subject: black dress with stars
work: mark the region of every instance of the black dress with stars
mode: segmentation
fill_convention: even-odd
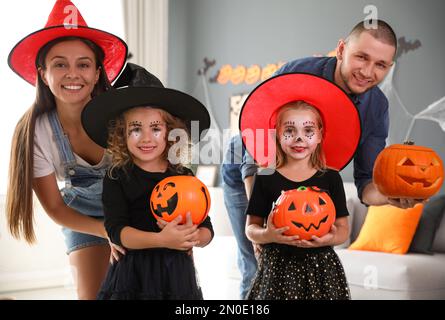
[[[332,247],[310,248],[300,248],[283,244],[272,243],[263,245],[258,264],[258,269],[246,299],[270,300],[275,299],[285,300],[292,299],[320,299],[324,300],[335,299],[350,299],[350,293],[342,264]],[[255,181],[246,214],[267,218],[273,204],[281,194],[281,190],[289,190],[296,189],[301,186],[316,186],[328,192],[335,205],[337,218],[349,215],[346,205],[345,194],[342,181],[338,171],[328,170],[324,172],[319,171],[307,180],[299,182],[291,181],[276,171],[270,175],[256,175]]]
[[[186,252],[165,248],[155,248],[151,249],[133,250],[128,249],[125,255],[121,259],[110,266],[97,298],[101,300],[145,299],[156,300],[172,299],[199,300],[203,298],[194,265],[193,256]],[[103,184],[103,199],[105,218],[105,226],[112,243],[122,246],[120,234],[124,227],[129,226],[143,231],[154,232],[161,232],[149,207],[150,195],[156,184],[166,177],[177,175],[193,175],[189,169],[180,174],[169,168],[166,172],[147,172],[135,165],[127,166],[126,171],[121,169],[116,171],[114,175],[115,179],[105,176]],[[213,229],[209,216],[199,225],[209,229],[213,237]]]

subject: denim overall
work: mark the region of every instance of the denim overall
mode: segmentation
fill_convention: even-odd
[[[102,191],[102,183],[108,167],[106,163],[100,168],[85,167],[77,164],[68,139],[63,132],[56,110],[49,112],[48,116],[62,164],[64,168],[65,183],[65,187],[61,189],[61,195],[66,205],[82,214],[103,220]],[[63,227],[62,230],[64,234],[67,248],[67,254],[82,248],[102,244],[108,244],[108,240],[95,236],[74,231],[68,228]]]

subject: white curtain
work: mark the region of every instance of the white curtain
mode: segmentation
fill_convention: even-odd
[[[132,57],[129,61],[140,65],[144,67],[150,72],[157,76],[165,85],[167,81],[168,38],[168,0],[122,0],[123,5],[126,40]]]

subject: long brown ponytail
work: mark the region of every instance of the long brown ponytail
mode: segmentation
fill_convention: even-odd
[[[39,72],[37,72],[36,94],[36,98],[33,104],[25,113],[19,121],[15,129],[12,140],[10,157],[8,183],[6,199],[6,213],[9,230],[13,237],[19,239],[22,237],[29,243],[34,243],[36,239],[34,228],[33,194],[32,185],[34,174],[34,138],[36,119],[42,114],[56,108],[54,96],[42,80]],[[100,69],[100,75],[99,80],[92,93],[93,97],[99,93],[109,89],[110,85],[102,64],[104,58],[104,54],[98,46],[88,39],[73,37],[62,37],[54,40],[48,43],[40,50],[36,60],[36,67],[45,69],[45,59],[47,54],[52,47],[58,43],[65,41],[79,40],[85,43],[94,52],[96,59],[96,67]]]

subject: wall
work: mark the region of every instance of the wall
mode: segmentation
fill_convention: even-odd
[[[279,0],[275,1],[263,0],[187,0],[169,0],[169,46],[168,85],[191,94],[205,103],[203,86],[198,79],[197,70],[202,67],[204,58],[215,59],[217,63],[207,71],[207,79],[212,78],[223,64],[235,65],[242,64],[248,67],[255,63],[261,66],[318,54],[325,54],[335,48],[339,38],[345,37],[354,24],[367,16],[362,12],[365,6],[371,4],[377,6],[379,18],[389,22],[399,37],[405,37],[406,41],[420,40],[421,47],[403,54],[398,60],[394,76],[394,86],[407,110],[412,114],[416,114],[432,103],[445,95],[445,65],[442,58],[445,48],[442,34],[445,29],[445,2],[438,0],[428,0],[421,2],[412,0],[368,1],[337,0],[333,1],[313,0]],[[211,107],[221,128],[229,128],[229,97],[234,94],[251,91],[256,85],[221,85],[208,83]],[[418,144],[433,147],[445,160],[445,134],[437,123],[425,120],[416,120],[410,137]],[[390,129],[392,139],[391,143],[398,142],[405,137],[409,124],[403,114],[403,110],[396,99],[390,99],[391,124]],[[352,168],[349,166],[341,173],[346,181],[352,181]]]

